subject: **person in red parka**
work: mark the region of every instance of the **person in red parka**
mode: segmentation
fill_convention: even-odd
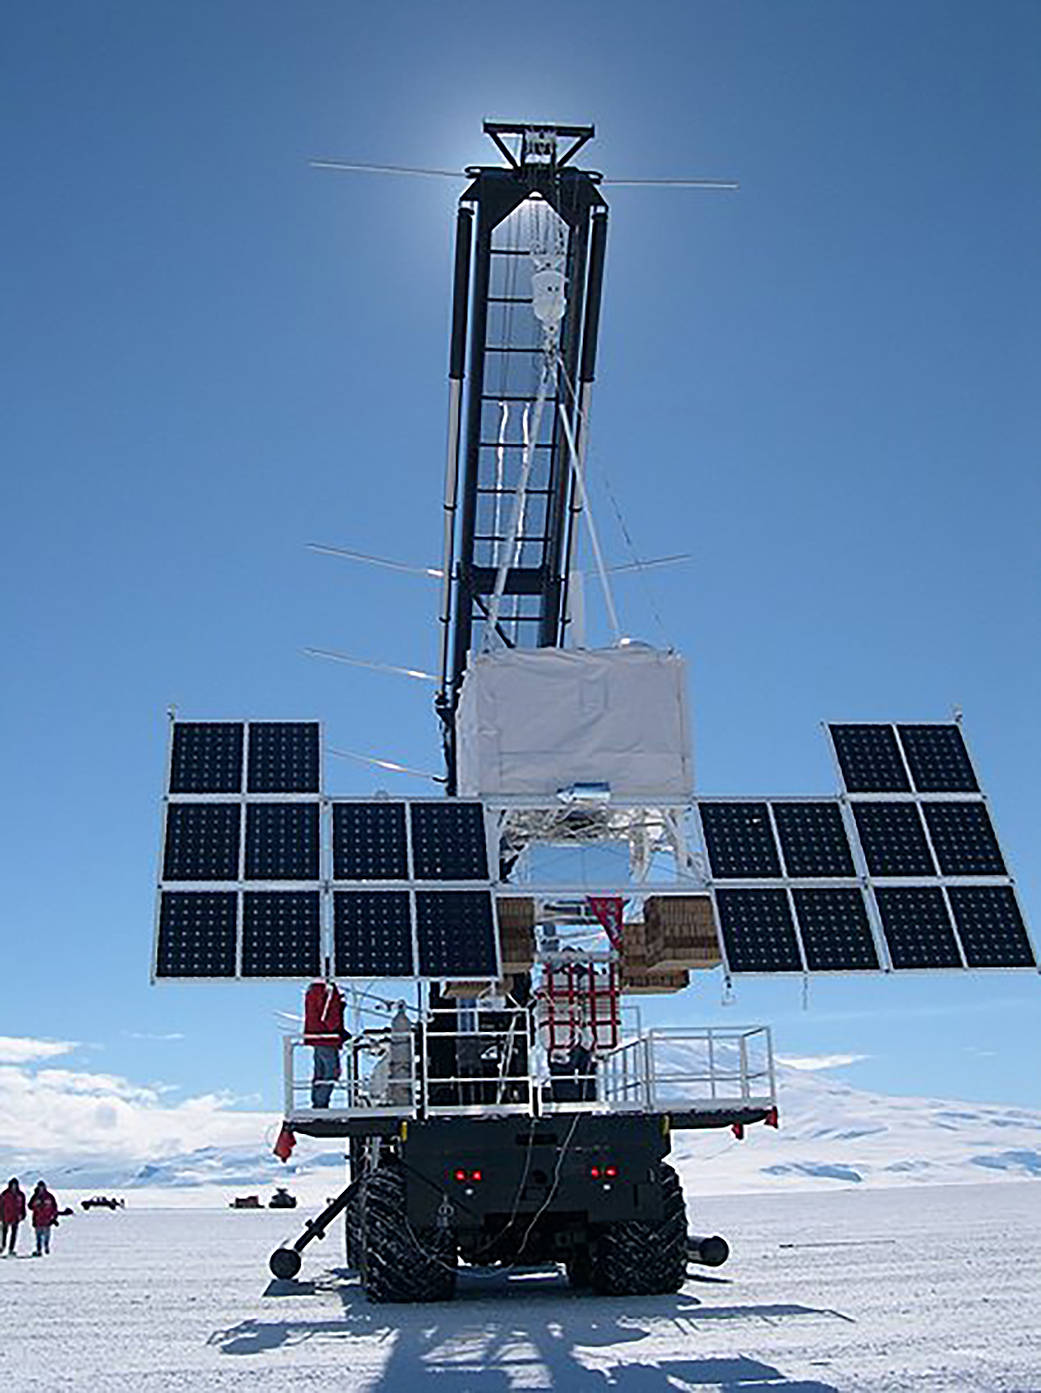
[[[344,1013],[343,998],[335,982],[315,980],[306,991],[304,1007],[304,1043],[313,1047],[314,1065],[311,1095],[313,1108],[328,1108],[335,1082],[340,1076],[340,1048],[348,1037],[343,1025]]]
[[[50,1229],[58,1223],[58,1207],[55,1198],[47,1188],[44,1182],[39,1180],[28,1202],[29,1208],[32,1212],[36,1246],[33,1256],[40,1256],[45,1253],[50,1254]]]
[[[26,1202],[24,1192],[21,1191],[17,1178],[12,1178],[4,1191],[0,1193],[0,1257],[8,1253],[14,1256],[18,1225],[26,1217]]]

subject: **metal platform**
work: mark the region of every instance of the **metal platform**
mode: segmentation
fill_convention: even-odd
[[[369,1032],[349,1042],[343,1052],[343,1076],[334,1084],[329,1108],[313,1107],[310,1050],[299,1036],[284,1038],[284,1110],[286,1123],[294,1132],[321,1137],[396,1135],[410,1121],[460,1117],[548,1117],[586,1113],[602,1116],[668,1116],[671,1128],[714,1128],[749,1124],[775,1117],[778,1102],[770,1028],[762,1026],[660,1028],[628,1034],[613,1048],[563,1065],[547,1056],[531,1012],[514,1007],[473,1013],[468,1030],[449,1029],[436,1011],[407,1035],[386,1030]]]

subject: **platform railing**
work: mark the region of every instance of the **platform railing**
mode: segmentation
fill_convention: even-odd
[[[342,1076],[331,1084],[329,1108],[314,1107],[310,1049],[299,1036],[284,1038],[284,1102],[286,1118],[397,1118],[587,1112],[711,1113],[736,1107],[769,1109],[776,1105],[776,1078],[770,1031],[766,1026],[722,1026],[655,1028],[635,1034],[592,1059],[549,1060],[538,1042],[530,1011],[506,1007],[489,1017],[474,1012],[467,1029],[458,1030],[455,1008],[430,1013],[426,1020],[408,1032],[376,1032],[353,1039],[342,1049]]]

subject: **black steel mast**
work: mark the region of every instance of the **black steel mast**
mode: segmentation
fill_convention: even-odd
[[[508,162],[505,166],[469,168],[473,181],[461,197],[458,215],[450,360],[450,412],[445,494],[445,574],[442,597],[442,659],[437,707],[443,726],[449,793],[455,789],[454,717],[469,653],[481,646],[507,538],[506,521],[513,508],[525,426],[533,414],[543,360],[541,327],[532,311],[531,264],[524,223],[552,209],[565,253],[566,309],[559,336],[560,374],[533,447],[534,463],[525,498],[524,522],[506,573],[497,633],[502,642],[526,647],[563,645],[567,622],[567,581],[578,511],[573,476],[558,407],[567,406],[582,455],[590,388],[594,377],[607,225],[607,207],[598,189],[600,175],[573,167],[569,162],[594,134],[594,127],[518,125],[486,121],[484,128]]]

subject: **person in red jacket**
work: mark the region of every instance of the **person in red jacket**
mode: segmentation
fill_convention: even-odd
[[[29,1208],[32,1212],[36,1244],[34,1257],[50,1252],[50,1238],[51,1228],[57,1224],[58,1216],[58,1207],[55,1198],[47,1188],[44,1182],[39,1180],[28,1202]]]
[[[311,1095],[313,1108],[328,1108],[335,1081],[340,1077],[340,1050],[347,1037],[343,1024],[344,1004],[342,995],[333,981],[314,981],[306,991],[304,1007],[304,1043],[313,1047],[314,1065]]]
[[[20,1189],[17,1178],[11,1178],[7,1187],[0,1195],[0,1257],[8,1252],[14,1256],[17,1233],[19,1224],[26,1217],[26,1202],[24,1193]]]

